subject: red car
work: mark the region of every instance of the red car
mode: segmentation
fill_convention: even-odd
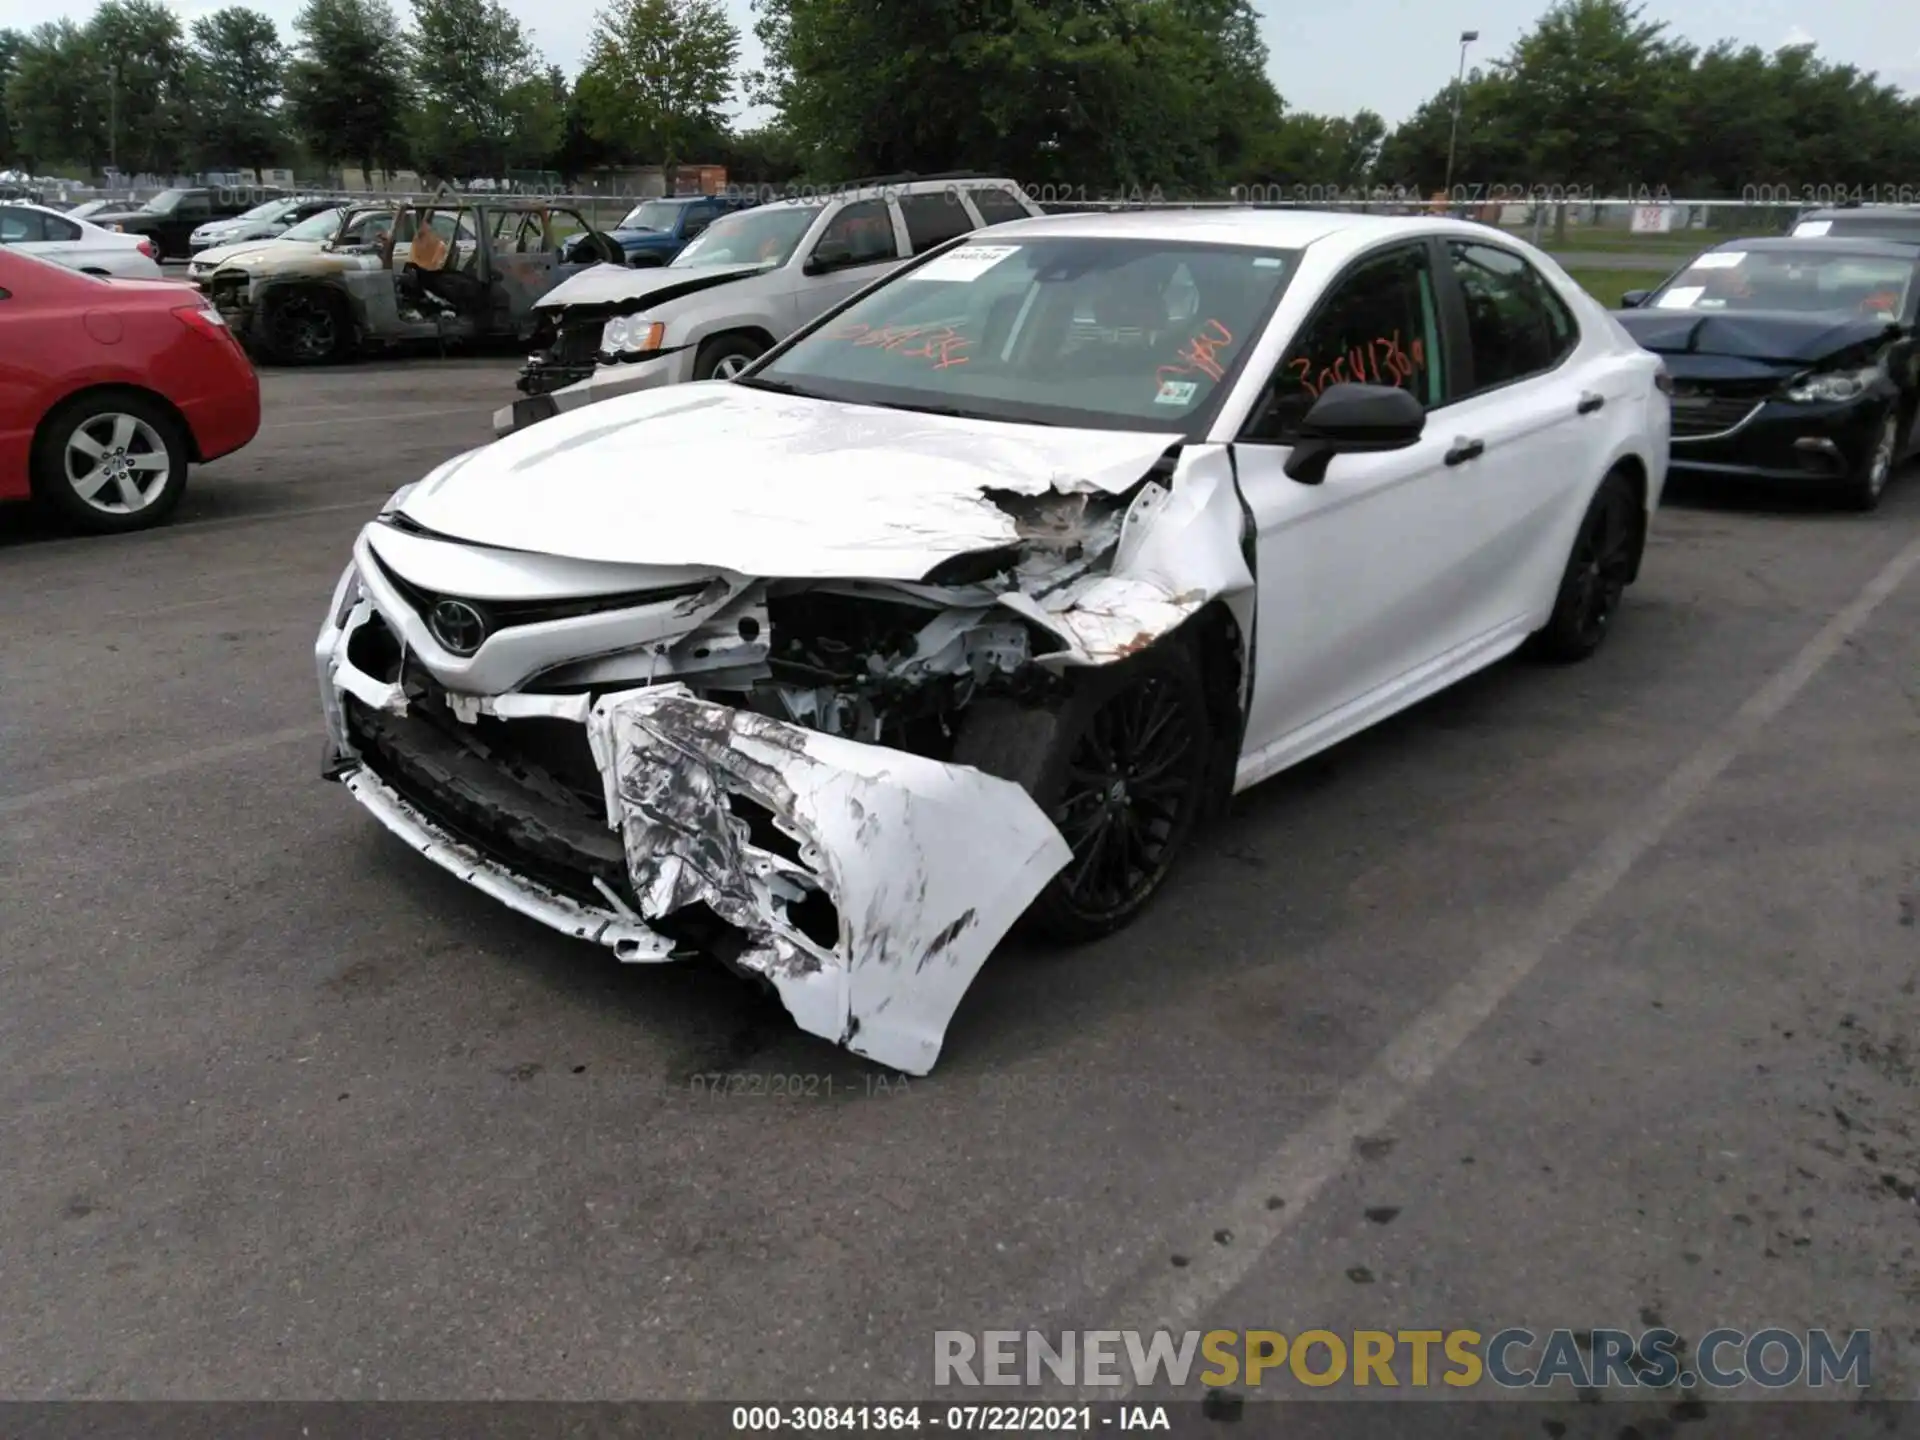
[[[84,529],[103,533],[137,529],[162,522],[182,496],[190,463],[212,460],[246,445],[257,433],[260,417],[259,383],[250,362],[217,312],[193,290],[177,282],[101,279],[8,249],[0,249],[0,500],[34,498]]]

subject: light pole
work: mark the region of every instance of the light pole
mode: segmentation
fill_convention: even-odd
[[[109,128],[109,177],[117,175],[117,92],[118,70],[117,63],[109,63],[107,70],[109,85],[110,111]]]
[[[1458,133],[1462,108],[1464,71],[1468,46],[1480,37],[1477,31],[1470,30],[1461,32],[1459,63],[1454,91],[1453,107],[1444,191],[1450,204]]]

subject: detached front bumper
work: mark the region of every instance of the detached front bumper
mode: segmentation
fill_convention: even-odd
[[[689,348],[677,350],[643,361],[599,366],[589,378],[544,394],[525,396],[493,413],[495,436],[500,439],[552,416],[618,396],[688,381],[692,378],[694,351]]]
[[[768,981],[801,1029],[912,1075],[930,1071],[959,1000],[997,943],[1071,856],[1065,840],[1022,788],[973,769],[845,740],[701,699],[680,685],[664,684],[601,695],[448,696],[450,712],[422,712],[398,686],[376,679],[351,657],[359,631],[381,622],[345,576],[314,650],[329,736],[325,767],[383,825],[428,859],[521,914],[634,961],[665,961],[692,953],[687,934],[714,935],[733,966]],[[520,761],[557,748],[591,758],[574,771],[597,777],[600,793],[590,807]],[[458,733],[466,725],[488,726],[488,756]],[[540,736],[537,748],[502,740],[517,724]]]

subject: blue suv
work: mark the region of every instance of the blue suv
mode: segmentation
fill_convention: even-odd
[[[623,247],[628,265],[639,267],[664,266],[719,216],[750,207],[755,201],[747,198],[704,196],[650,198],[636,205],[608,235]]]

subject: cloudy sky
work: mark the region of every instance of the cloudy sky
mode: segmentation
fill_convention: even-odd
[[[1457,34],[1476,28],[1482,37],[1470,52],[1469,61],[1499,56],[1538,19],[1544,0],[1343,0],[1337,5],[1304,5],[1256,0],[1272,57],[1272,76],[1291,107],[1344,114],[1368,106],[1395,123],[1451,77],[1458,57]],[[1826,58],[1878,71],[1886,81],[1920,92],[1920,5],[1872,0],[1828,0],[1817,6],[1802,0],[1648,0],[1646,12],[1698,44],[1725,37],[1769,48],[1812,40]],[[592,23],[594,0],[506,0],[550,58],[571,71],[578,66]],[[27,26],[66,15],[82,19],[92,6],[87,0],[0,0],[0,26]],[[727,0],[745,38],[747,63],[758,62],[749,0]],[[286,26],[301,0],[246,0]],[[172,0],[185,18],[217,7],[221,0]],[[1919,155],[1914,175],[1887,178],[1891,184],[1920,185]]]

